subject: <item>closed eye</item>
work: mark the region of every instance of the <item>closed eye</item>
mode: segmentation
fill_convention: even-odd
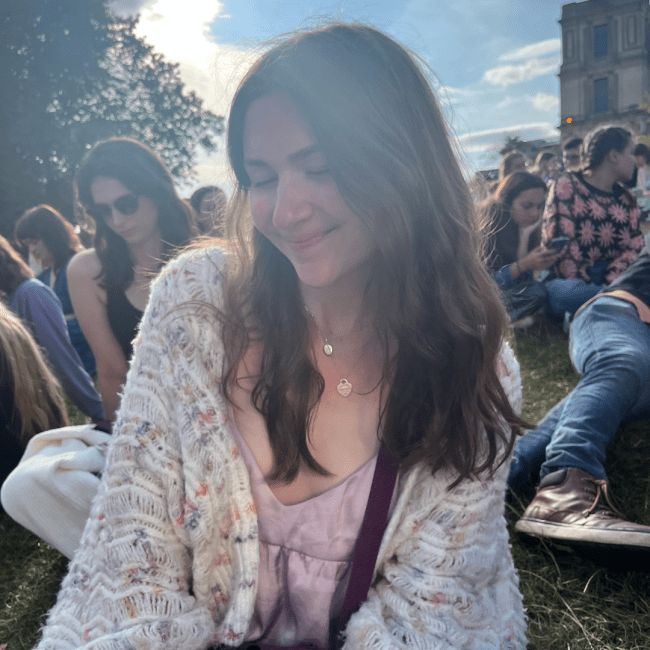
[[[319,169],[306,170],[306,174],[310,176],[318,176],[327,175],[330,173],[330,169],[328,167],[324,167]]]

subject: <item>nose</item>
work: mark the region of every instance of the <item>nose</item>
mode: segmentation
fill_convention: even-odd
[[[124,215],[112,205],[111,208],[111,214],[106,221],[110,221],[113,227],[119,227],[123,223],[130,217]]]
[[[311,191],[307,180],[301,172],[289,171],[279,176],[277,185],[273,218],[274,225],[279,228],[289,228],[295,224],[311,216],[313,212]]]

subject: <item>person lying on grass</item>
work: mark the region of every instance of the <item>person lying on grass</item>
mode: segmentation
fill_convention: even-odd
[[[650,548],[650,526],[627,522],[611,501],[604,465],[609,447],[622,422],[650,418],[650,254],[646,248],[621,276],[579,310],[572,324],[569,343],[571,359],[581,378],[575,389],[549,412],[536,428],[517,441],[507,485],[515,492],[522,492],[531,481],[540,480],[537,494],[515,526],[517,531],[556,540]]]

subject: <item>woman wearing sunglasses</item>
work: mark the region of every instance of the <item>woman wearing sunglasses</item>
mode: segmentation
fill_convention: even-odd
[[[77,318],[96,358],[98,382],[108,420],[113,420],[119,403],[119,394],[125,381],[134,337],[149,296],[150,281],[174,248],[186,244],[190,237],[190,211],[176,193],[171,175],[160,158],[144,144],[128,138],[113,138],[97,144],[84,159],[75,181],[75,196],[78,209],[95,223],[95,247],[80,253],[71,260],[68,270],[69,290]]]

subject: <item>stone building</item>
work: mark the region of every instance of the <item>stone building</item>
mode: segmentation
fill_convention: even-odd
[[[626,126],[636,134],[650,134],[649,114],[639,106],[648,100],[647,94],[650,90],[650,0],[585,0],[564,5],[560,22],[562,34],[562,62],[559,75],[560,87],[561,141],[574,137],[581,137],[600,124],[612,123]]]

